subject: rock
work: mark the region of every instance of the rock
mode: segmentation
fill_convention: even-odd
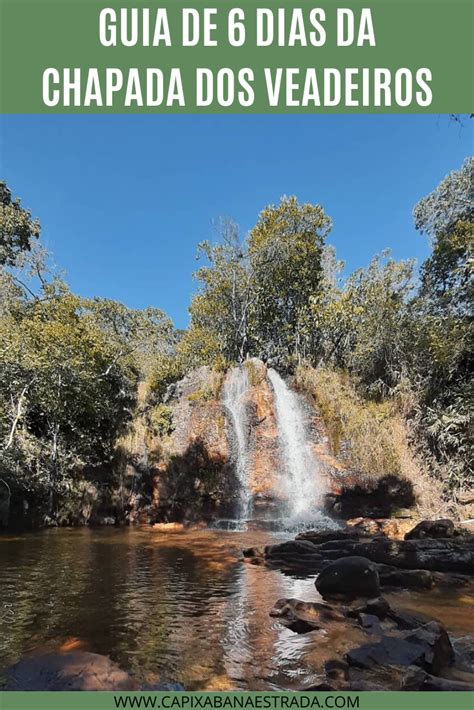
[[[184,524],[175,522],[171,522],[167,523],[155,523],[152,527],[154,531],[166,533],[179,533],[184,532],[185,528]]]
[[[326,542],[334,540],[343,540],[354,539],[359,537],[358,531],[345,528],[340,529],[309,530],[298,534],[295,540],[307,540],[317,545]]]
[[[270,612],[270,616],[276,618],[287,628],[297,633],[303,634],[315,630],[321,629],[331,621],[344,621],[346,618],[344,614],[328,605],[318,603],[306,602],[296,599],[279,599]]]
[[[103,526],[115,526],[116,524],[116,518],[112,516],[104,516],[98,520],[97,524]]]
[[[380,582],[382,586],[396,587],[400,587],[408,589],[432,589],[434,582],[432,573],[427,570],[404,570],[394,567],[386,565],[377,565],[377,569],[379,573]]]
[[[5,690],[38,691],[56,691],[99,690],[103,691],[134,690],[134,685],[128,674],[117,666],[109,657],[98,654],[81,651],[74,651],[69,653],[49,654],[41,656],[34,656],[21,661],[6,671],[7,682]]]
[[[270,558],[275,557],[273,558],[283,559],[287,558],[291,559],[295,556],[304,557],[310,557],[318,552],[313,542],[305,540],[294,540],[274,545],[266,546],[265,551],[266,557]]]
[[[432,521],[425,520],[419,523],[410,531],[405,534],[405,540],[418,540],[428,538],[452,538],[455,534],[455,527],[453,521],[446,519],[442,519],[438,520]]]
[[[358,619],[360,626],[370,633],[382,634],[382,629],[379,618],[375,615],[371,614],[361,613],[358,615]]]
[[[142,686],[141,690],[152,691],[182,692],[186,691],[185,687],[182,684],[174,682],[160,681],[159,683]]]
[[[423,569],[432,571],[451,572],[474,575],[474,536],[460,536],[452,539],[447,539],[393,540],[381,537],[369,541],[357,540],[332,541],[315,546],[317,552],[324,560],[337,559],[344,557],[361,556],[378,563],[405,569]]]
[[[242,550],[243,557],[247,560],[255,560],[260,559],[263,561],[265,558],[265,547],[252,547],[250,548],[246,548]]]
[[[340,683],[347,682],[349,679],[349,667],[347,663],[339,659],[331,659],[325,662],[324,666],[327,677]]]
[[[364,600],[361,605],[358,599],[358,604],[349,609],[347,613],[349,617],[357,617],[361,614],[367,614],[374,615],[379,619],[385,619],[390,611],[390,606],[384,597],[380,596],[372,599]]]
[[[322,569],[315,582],[317,589],[323,597],[338,595],[347,599],[352,599],[358,597],[377,597],[380,591],[379,578],[376,565],[366,558],[357,556],[351,556],[333,562]]]
[[[399,629],[405,630],[416,629],[432,621],[432,618],[427,615],[417,612],[416,614],[412,612],[408,612],[401,610],[390,609],[387,615],[389,619],[395,623]]]
[[[306,540],[296,540],[268,546],[264,548],[249,548],[243,551],[244,557],[248,559],[251,558],[266,562],[269,566],[304,574],[314,574],[320,570],[323,564],[322,556],[318,553],[316,545]]]
[[[368,669],[374,666],[392,666],[401,667],[414,665],[419,666],[430,673],[437,675],[454,662],[454,652],[447,633],[440,623],[432,621],[412,631],[406,633],[404,637],[396,636],[383,636],[378,642],[367,644],[346,653],[346,659],[349,664],[356,667]]]
[[[401,638],[393,636],[384,636],[381,640],[375,643],[366,644],[358,648],[350,650],[346,655],[346,659],[349,665],[365,669],[369,669],[375,666],[407,666],[420,663],[423,661],[425,651],[424,647]]]
[[[395,475],[387,475],[380,477],[369,475],[359,472],[345,470],[342,475],[336,475],[329,483],[334,500],[332,510],[347,520],[357,517],[374,518],[391,518],[393,512],[402,508],[408,509],[415,505],[416,501],[412,483],[407,479],[403,479]]]
[[[474,683],[469,683],[437,677],[428,673],[417,666],[410,666],[403,677],[401,683],[401,690],[408,691],[474,691]]]
[[[368,518],[360,517],[358,518],[350,519],[346,521],[348,526],[352,526],[355,532],[362,536],[376,536],[381,535],[396,539],[403,539],[405,533],[413,527],[413,521],[405,519],[381,518]]]
[[[333,692],[337,689],[336,688],[330,684],[325,682],[323,682],[303,689],[304,692]]]
[[[453,574],[474,575],[474,536],[466,534],[450,538],[428,538],[408,540],[390,539],[382,535],[370,540],[362,539],[346,530],[324,531],[303,532],[295,540],[260,548],[249,548],[244,551],[244,557],[257,559],[273,567],[300,574],[316,574],[332,561],[349,557],[363,557],[380,565],[379,570],[380,581],[383,585],[419,589],[427,589],[442,579],[439,575]],[[395,570],[411,571],[402,574]],[[429,575],[435,571],[436,575]]]
[[[352,526],[357,532],[358,530],[360,536],[375,536],[382,533],[379,526],[378,520],[371,518],[360,517],[347,520],[347,525]]]
[[[455,654],[448,635],[442,625],[435,621],[431,621],[409,633],[404,639],[408,641],[424,648],[423,664],[426,670],[435,675],[437,675],[445,668],[449,666],[453,663]]]

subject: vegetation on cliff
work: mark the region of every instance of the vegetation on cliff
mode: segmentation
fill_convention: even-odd
[[[294,197],[283,197],[279,204],[266,207],[245,239],[241,239],[236,223],[222,219],[218,244],[201,243],[198,255],[205,260],[195,276],[200,286],[190,305],[190,326],[185,332],[176,332],[169,318],[156,307],[138,311],[107,299],[84,299],[72,294],[64,281],[48,267],[48,256],[39,243],[40,225],[1,182],[0,192],[0,477],[14,498],[46,502],[51,515],[60,501],[75,495],[79,471],[113,462],[118,442],[136,412],[138,383],[146,380],[147,400],[139,406],[149,426],[159,436],[167,436],[174,427],[166,400],[168,388],[194,366],[211,365],[216,375],[212,391],[194,393],[196,399],[218,398],[223,373],[229,364],[257,357],[295,375],[297,385],[315,397],[327,426],[334,453],[346,455],[359,469],[384,473],[403,468],[400,451],[409,444],[428,464],[430,472],[443,485],[445,498],[459,499],[472,487],[472,450],[470,413],[474,399],[472,380],[472,285],[473,239],[470,195],[473,160],[468,160],[414,207],[415,228],[430,238],[433,249],[417,275],[414,260],[396,262],[387,251],[373,259],[368,266],[346,277],[333,249],[326,244],[332,222],[320,205],[302,204]]]

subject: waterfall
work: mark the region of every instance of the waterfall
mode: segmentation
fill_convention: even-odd
[[[223,398],[223,403],[229,413],[233,435],[232,440],[233,448],[232,455],[238,480],[240,484],[240,498],[237,516],[240,521],[245,520],[249,517],[251,504],[251,494],[249,488],[248,471],[249,455],[249,438],[248,421],[246,409],[246,396],[249,386],[248,372],[245,366],[233,367],[228,374],[224,385]]]
[[[268,369],[268,376],[274,391],[275,406],[279,432],[280,446],[285,488],[289,504],[289,514],[295,518],[304,518],[306,514],[316,513],[320,491],[317,478],[318,468],[318,463],[311,449],[311,444],[308,434],[304,411],[298,394],[290,390],[278,373],[272,369]]]

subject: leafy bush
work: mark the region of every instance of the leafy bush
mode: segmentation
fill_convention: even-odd
[[[164,404],[159,404],[152,408],[149,414],[150,425],[152,429],[158,436],[162,437],[170,435],[174,429],[173,422],[173,416],[171,408]]]
[[[151,399],[155,402],[160,402],[163,398],[169,385],[183,377],[184,373],[183,367],[179,358],[175,355],[162,353],[156,358],[152,366],[149,378],[149,388]]]

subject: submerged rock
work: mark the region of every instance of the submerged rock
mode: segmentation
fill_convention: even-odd
[[[185,528],[184,524],[175,522],[171,522],[169,523],[157,523],[153,524],[152,529],[158,532],[169,533],[179,533],[184,532]]]
[[[306,633],[323,628],[328,622],[335,621],[339,622],[347,620],[345,614],[341,611],[335,609],[331,606],[319,603],[306,602],[296,599],[279,599],[270,612],[270,616],[277,618],[284,626],[297,633]]]
[[[331,563],[323,568],[316,581],[316,587],[323,597],[337,595],[349,599],[360,597],[374,597],[379,595],[380,589],[379,576],[376,565],[366,558],[357,556],[352,556]]]
[[[108,656],[82,651],[74,651],[69,653],[50,654],[26,658],[7,670],[6,674],[7,680],[5,690],[38,691],[55,691],[98,690],[102,691],[133,690],[134,684],[128,673],[119,668]]]

